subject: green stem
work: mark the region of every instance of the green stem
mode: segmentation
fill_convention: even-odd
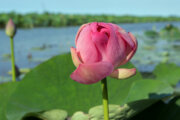
[[[106,78],[105,78],[101,81],[102,89],[103,102],[104,116],[104,120],[109,120],[109,114],[108,101],[108,96],[107,83]]]
[[[15,82],[16,80],[16,76],[15,65],[14,52],[14,46],[13,37],[10,37],[11,49],[11,55],[12,69],[12,81]]]

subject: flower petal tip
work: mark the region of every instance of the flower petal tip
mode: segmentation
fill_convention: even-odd
[[[78,65],[82,63],[78,56],[78,55],[75,48],[71,47],[71,54],[73,63],[76,67],[80,66]]]
[[[110,76],[111,77],[118,79],[124,79],[134,76],[136,73],[136,68],[129,69],[121,68],[122,69],[117,69],[112,72]]]

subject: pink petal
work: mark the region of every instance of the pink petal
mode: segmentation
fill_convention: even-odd
[[[137,47],[137,41],[135,37],[130,33],[127,33],[125,30],[118,26],[114,24],[111,25],[116,29],[117,32],[118,30],[118,37],[122,39],[123,39],[124,43],[126,47],[125,46],[125,51],[126,57],[118,63],[120,63],[118,66],[122,65],[128,62],[132,57],[136,51]],[[121,44],[121,41],[118,42]]]
[[[122,34],[120,34],[122,38],[129,46],[134,47],[135,43],[134,39],[133,41],[129,34],[131,32],[125,33],[123,32],[119,32]]]
[[[80,27],[77,33],[75,40],[75,44],[77,45],[77,41],[80,34],[84,27],[85,27],[89,24],[84,24],[81,26]]]
[[[100,61],[107,61],[106,50],[109,37],[109,33],[108,29],[104,28],[106,27],[100,26],[97,22],[96,24],[94,23],[95,24],[91,25],[91,27],[93,26],[94,28],[92,28],[92,32],[91,36],[92,40],[94,43],[97,49],[101,56],[102,57],[98,57],[102,60]],[[97,29],[94,29],[95,27]]]
[[[126,31],[119,26],[115,24],[111,23],[108,24],[110,24],[114,27],[115,31],[120,31],[126,33]]]
[[[138,43],[135,37],[132,33],[128,32],[130,33],[128,33],[131,38],[134,42],[133,51],[133,53],[131,53],[127,56],[130,57],[127,59],[131,59],[132,55],[133,56],[137,49]]]
[[[110,76],[111,77],[118,79],[125,79],[130,77],[136,74],[136,69],[134,68],[130,69],[120,68],[122,69],[117,69],[112,72]]]
[[[127,53],[125,60],[124,58],[123,62],[121,62],[118,66],[124,65],[125,64],[132,58],[135,53],[137,49],[137,45],[138,47],[137,43],[138,44],[136,39],[133,35],[133,34],[129,32],[128,34],[130,38],[131,39],[127,41],[131,41],[130,40],[133,42],[132,47],[130,44],[126,43],[126,55]]]
[[[98,63],[84,64],[80,64],[76,70],[71,74],[71,78],[76,81],[83,84],[90,84],[95,83],[101,80],[107,76],[111,74],[114,68],[112,64],[108,62],[96,62]]]
[[[80,63],[81,65],[82,62],[79,57],[77,51],[76,53],[76,49],[72,47],[71,48],[71,54],[72,60],[75,66],[78,67]]]
[[[125,46],[123,40],[121,38],[119,39],[115,30],[114,26],[112,24],[98,23],[108,29],[109,33],[109,39],[107,44],[106,53],[108,60],[112,62],[112,64],[116,67],[119,63],[120,61],[124,59],[125,55],[124,52],[125,54]]]
[[[87,25],[83,26],[83,30],[81,27],[79,31],[81,31],[81,32],[78,36],[77,34],[76,43],[76,49],[78,53],[79,51],[82,61],[82,62],[87,63],[92,63],[100,61],[101,57],[101,56],[95,46],[94,42],[92,40],[91,31],[92,33],[91,27],[90,29],[89,25],[85,24]]]

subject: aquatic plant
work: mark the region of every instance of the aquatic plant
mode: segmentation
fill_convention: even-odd
[[[14,40],[13,39],[16,33],[16,27],[13,21],[11,20],[13,19],[10,19],[7,24],[5,30],[7,36],[9,36],[11,45],[11,57],[12,71],[12,81],[14,81],[15,83],[16,79],[16,69],[15,64],[14,49]]]

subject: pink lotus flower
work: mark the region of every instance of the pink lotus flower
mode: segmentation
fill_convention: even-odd
[[[75,41],[76,48],[71,47],[71,51],[72,59],[74,64],[77,68],[71,75],[70,77],[74,80],[80,83],[86,84],[90,84],[95,83],[103,79],[108,76],[109,76],[120,79],[128,78],[136,73],[136,69],[134,68],[130,69],[120,68],[118,69],[116,68],[128,62],[132,57],[136,51],[137,47],[137,42],[135,37],[129,32],[128,33],[117,25],[110,23],[96,22],[92,22],[94,23],[90,23],[82,25],[78,31]]]

